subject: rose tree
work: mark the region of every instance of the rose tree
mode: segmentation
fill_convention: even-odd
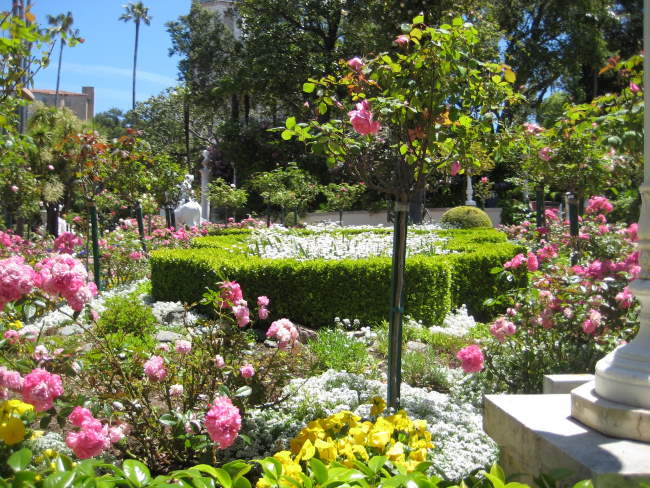
[[[477,28],[459,18],[435,28],[424,25],[424,17],[420,14],[395,41],[395,52],[381,54],[369,59],[352,58],[344,65],[341,73],[304,83],[304,92],[316,94],[315,118],[307,123],[297,123],[294,117],[288,118],[281,135],[286,141],[295,138],[313,145],[314,151],[327,154],[329,164],[344,164],[369,187],[391,195],[396,203],[395,242],[393,257],[393,295],[391,309],[391,342],[389,392],[389,405],[396,407],[399,395],[399,371],[403,298],[406,231],[406,212],[411,195],[424,188],[428,176],[434,170],[444,168],[459,159],[470,165],[481,165],[472,155],[483,152],[470,149],[482,146],[496,131],[502,109],[518,100],[510,88],[516,77],[507,65],[480,61],[475,57],[480,48]],[[343,113],[347,120],[336,118],[336,113]]]

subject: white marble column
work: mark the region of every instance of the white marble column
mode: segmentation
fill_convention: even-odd
[[[642,197],[642,206],[639,221],[639,241],[641,273],[638,279],[631,284],[630,289],[641,302],[640,327],[638,335],[629,343],[618,348],[596,364],[595,392],[602,398],[631,406],[650,409],[650,115],[647,96],[645,100],[644,135],[644,181],[640,189]],[[649,45],[648,40],[650,33],[650,0],[644,0],[644,45]],[[644,58],[644,90],[649,86],[650,78],[648,57]]]
[[[202,152],[203,159],[202,164],[202,169],[200,170],[201,178],[201,203],[202,215],[203,219],[210,221],[210,208],[209,191],[208,187],[210,182],[210,169],[208,165],[209,163],[209,153],[207,149]]]
[[[476,206],[476,203],[473,198],[473,189],[471,175],[471,171],[467,170],[466,173],[466,200],[465,205],[470,206]]]

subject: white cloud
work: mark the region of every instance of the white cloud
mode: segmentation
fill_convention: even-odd
[[[63,72],[67,71],[89,75],[90,74],[114,76],[128,78],[132,78],[132,70],[129,69],[103,65],[89,65],[73,63],[67,63],[63,62]],[[164,87],[175,86],[178,82],[173,78],[168,76],[150,72],[137,70],[137,80],[156,84]]]

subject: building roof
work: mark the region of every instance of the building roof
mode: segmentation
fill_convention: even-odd
[[[39,94],[54,95],[56,94],[56,90],[38,89],[32,89],[31,92],[35,94]],[[86,96],[86,94],[82,93],[71,92],[59,90],[59,95],[69,95]]]

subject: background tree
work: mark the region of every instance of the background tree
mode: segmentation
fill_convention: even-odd
[[[118,19],[126,22],[133,21],[135,25],[135,37],[134,50],[133,67],[132,90],[132,108],[135,109],[136,99],[136,81],[137,59],[139,42],[140,26],[142,22],[146,25],[150,25],[151,17],[149,14],[149,9],[140,1],[135,3],[130,1],[125,7],[125,12]]]
[[[83,42],[83,38],[80,38],[78,29],[71,29],[74,21],[71,11],[64,14],[60,14],[56,16],[52,16],[48,15],[48,23],[51,25],[50,30],[56,33],[64,33],[66,36],[61,36],[59,40],[60,46],[59,57],[57,69],[57,76],[55,96],[55,107],[58,107],[58,101],[60,88],[61,72],[63,52],[65,45],[69,45],[73,46],[79,42]]]

